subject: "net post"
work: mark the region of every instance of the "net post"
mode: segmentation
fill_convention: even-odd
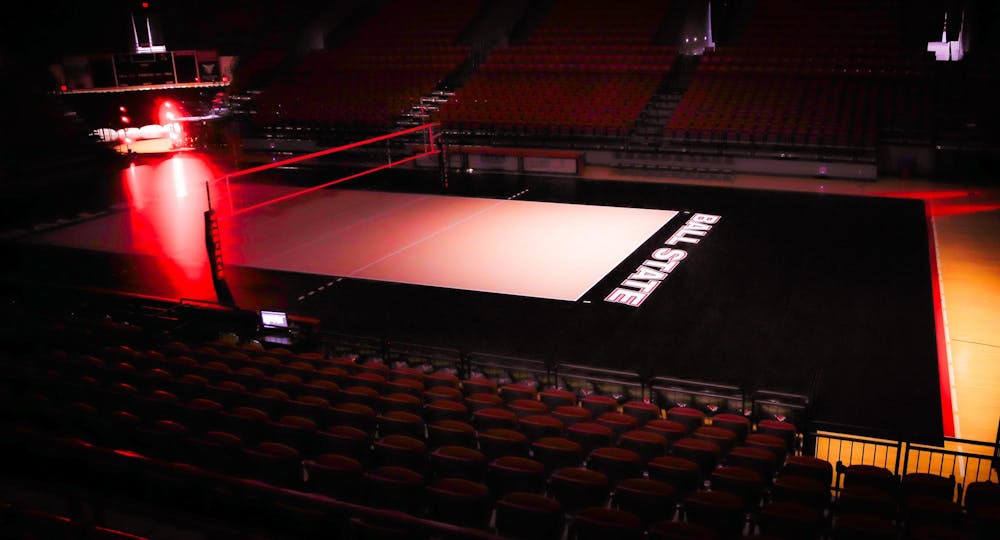
[[[210,208],[204,212],[205,243],[213,285],[219,303],[226,306],[235,307],[235,300],[228,286],[224,272],[220,234],[218,222],[215,211]]]
[[[440,132],[437,136],[432,138],[433,143],[437,152],[438,159],[439,173],[443,189],[447,190],[449,186],[448,177],[448,160],[446,148],[443,142],[443,136]],[[427,133],[431,134],[430,129]]]
[[[206,179],[205,185],[207,204],[208,211],[212,211],[212,200],[211,196],[210,187],[211,181]]]

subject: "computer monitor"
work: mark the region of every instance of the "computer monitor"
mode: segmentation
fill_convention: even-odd
[[[288,320],[286,312],[261,310],[260,315],[261,324],[264,329],[289,329]]]

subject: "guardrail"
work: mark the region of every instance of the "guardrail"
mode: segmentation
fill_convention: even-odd
[[[872,465],[886,468],[899,478],[910,473],[928,473],[946,477],[953,476],[959,486],[985,481],[999,482],[997,467],[1000,463],[1000,423],[998,423],[998,438],[992,442],[946,437],[940,445],[906,441],[901,438],[875,437],[851,435],[850,431],[863,431],[863,427],[827,425],[832,431],[822,430],[810,432],[806,438],[814,456],[836,464],[839,471],[852,464]],[[838,474],[830,488],[836,490],[842,489],[842,475]]]
[[[748,417],[753,421],[770,418],[792,422],[804,433],[809,425],[810,399],[806,395],[766,390],[748,391],[738,386],[664,376],[647,375],[634,371],[475,351],[464,351],[453,348],[395,341],[385,338],[326,332],[322,337],[324,352],[333,356],[353,356],[360,359],[377,358],[387,363],[404,363],[411,366],[428,365],[433,369],[451,369],[462,379],[477,373],[505,383],[526,382],[542,389],[557,387],[567,389],[582,396],[592,393],[614,397],[620,401],[645,401],[657,404],[664,410],[677,406],[702,409],[708,416],[723,412],[735,413]]]
[[[998,481],[997,467],[1000,463],[1000,436],[993,443],[946,437],[941,445],[907,441],[902,438],[876,433],[869,428],[817,422],[810,416],[811,408],[808,396],[762,389],[748,391],[733,385],[663,376],[645,377],[636,372],[477,352],[467,353],[454,349],[407,343],[396,343],[383,339],[341,335],[329,335],[330,351],[351,349],[361,356],[376,356],[388,361],[427,362],[435,368],[451,367],[461,378],[477,372],[512,382],[531,381],[543,387],[563,387],[582,395],[591,392],[614,396],[620,401],[643,400],[655,403],[665,409],[675,406],[699,408],[711,416],[723,412],[741,414],[755,422],[767,418],[789,421],[800,429],[795,452],[821,458],[842,467],[855,463],[882,466],[899,476],[914,471],[954,477],[960,486],[975,481]],[[842,475],[837,474],[831,489],[839,490]]]

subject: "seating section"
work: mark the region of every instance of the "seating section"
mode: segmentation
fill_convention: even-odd
[[[400,49],[367,50],[350,52],[342,50],[331,51],[319,50],[311,51],[297,66],[292,74],[264,90],[258,98],[259,115],[256,120],[262,123],[325,124],[338,124],[356,126],[388,127],[396,117],[406,111],[430,91],[468,55],[468,49],[462,46],[441,45],[425,48],[420,55]]]
[[[149,540],[146,536],[93,524],[88,520],[74,518],[33,506],[5,501],[0,501],[0,538],[21,540],[49,538],[55,539],[76,540]]]
[[[705,52],[693,81],[664,131],[668,139],[712,142],[871,148],[882,136],[918,139],[929,137],[931,103],[930,66],[932,59],[923,50],[902,50],[899,39],[898,10],[903,8],[898,2],[884,2],[874,11],[870,3],[840,0],[806,4],[789,0],[758,3],[741,42]]]
[[[429,93],[467,58],[471,50],[468,46],[455,44],[459,34],[479,11],[481,3],[453,0],[431,4],[421,4],[399,0],[385,3],[366,20],[347,43],[339,47],[311,51],[277,82],[263,89],[257,99],[257,113],[253,120],[259,125],[343,125],[384,129],[392,125],[394,119],[420,102],[420,98]]]
[[[908,5],[895,0],[873,4],[863,0],[825,0],[810,3],[782,0],[755,3],[738,40],[705,51],[692,76],[685,61],[683,80],[693,76],[669,114],[657,118],[654,125],[642,124],[652,102],[675,69],[678,47],[656,44],[661,29],[671,27],[685,5],[649,0],[618,5],[595,1],[558,0],[548,5],[525,7],[526,21],[536,9],[544,10],[536,27],[527,26],[527,38],[481,51],[457,42],[462,33],[489,4],[454,0],[430,5],[395,0],[380,5],[341,46],[311,51],[255,96],[254,126],[265,129],[348,128],[384,132],[398,122],[440,121],[449,133],[474,140],[484,136],[541,140],[565,138],[602,144],[630,136],[639,121],[643,136],[656,138],[655,146],[680,143],[825,148],[832,152],[869,153],[881,139],[912,143],[930,141],[934,93],[932,79],[933,58],[924,49],[904,47],[901,13]],[[247,59],[247,72],[277,66],[280,59],[266,49]],[[428,98],[436,89],[443,94]]]
[[[239,60],[233,68],[233,79],[229,89],[232,94],[256,87],[261,78],[271,72],[293,53],[296,32],[328,7],[327,3],[320,0],[308,0],[297,3],[294,10],[278,4],[264,3],[248,3],[235,0],[220,0],[212,3],[210,10],[192,0],[179,0],[177,4],[186,3],[189,15],[183,19],[185,24],[173,27],[166,37],[171,49],[203,49],[224,51],[239,51]]]
[[[890,0],[875,2],[864,0],[821,0],[805,6],[792,0],[769,0],[755,4],[753,18],[743,31],[742,40],[744,44],[770,43],[793,47],[803,44],[831,44],[840,43],[855,44],[873,51],[899,47],[901,31],[898,25],[898,10],[907,4],[900,0]]]
[[[453,100],[443,105],[439,117],[446,129],[511,132],[528,135],[556,134],[594,136],[624,136],[659,83],[661,76],[647,73],[624,73],[611,78],[607,73],[570,71],[535,71],[524,68],[511,70],[486,64],[474,78],[457,92]]]
[[[530,534],[542,538],[658,535],[679,528],[710,531],[719,539],[755,535],[785,538],[824,538],[882,529],[909,534],[942,527],[971,538],[990,538],[998,521],[994,483],[971,486],[967,500],[976,510],[967,514],[955,479],[925,473],[900,476],[877,466],[833,464],[801,453],[801,428],[788,421],[718,408],[677,406],[677,389],[662,403],[645,401],[629,386],[605,377],[589,380],[570,366],[557,387],[546,387],[544,370],[472,358],[473,370],[422,354],[386,358],[375,348],[352,343],[331,344],[325,352],[271,348],[229,336],[201,343],[106,320],[62,322],[41,352],[15,365],[2,394],[6,449],[20,449],[16,458],[5,462],[29,474],[84,482],[100,476],[105,487],[125,490],[133,496],[215,513],[219,504],[238,514],[275,497],[253,524],[298,533],[314,533],[342,514],[338,527],[356,529],[377,526],[406,531],[454,527],[503,536]],[[371,513],[347,519],[357,508]]]
[[[525,43],[495,49],[467,83],[457,90],[453,98],[442,106],[438,117],[446,128],[458,131],[487,132],[521,135],[554,135],[620,137],[625,135],[672,66],[676,56],[676,47],[653,45],[653,38],[668,9],[668,2],[632,2],[625,6],[596,2],[557,1]]]
[[[549,46],[582,43],[598,45],[639,45],[652,43],[658,29],[669,9],[669,2],[650,0],[638,0],[623,6],[595,0],[556,0],[552,4],[546,17],[532,33],[529,39],[529,44]]]

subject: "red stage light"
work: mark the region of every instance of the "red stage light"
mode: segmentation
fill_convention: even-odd
[[[182,106],[170,100],[164,100],[157,103],[155,109],[156,113],[155,117],[156,123],[166,126],[167,125],[176,122],[177,118],[185,116],[186,114]]]

